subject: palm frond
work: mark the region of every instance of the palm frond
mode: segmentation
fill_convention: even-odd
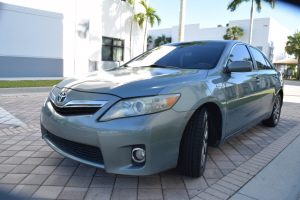
[[[300,59],[300,32],[298,31],[296,31],[292,36],[288,36],[288,41],[286,43],[285,50],[289,55],[294,54],[296,58]]]
[[[269,4],[271,8],[275,8],[276,0],[264,0],[265,2]]]
[[[143,28],[144,20],[145,22],[145,17],[146,17],[144,13],[138,13],[134,15],[134,21],[137,22],[140,28]]]
[[[146,10],[146,13],[155,13],[156,11],[157,10],[152,7],[148,6]]]
[[[258,12],[260,12],[262,8],[261,5],[261,0],[255,0],[256,6],[257,13]]]
[[[161,19],[158,15],[154,14],[155,19],[156,18],[158,25],[160,25],[161,21]]]
[[[143,0],[139,2],[145,9],[146,10],[147,10],[147,6],[148,7],[145,1],[143,1]]]
[[[235,11],[238,6],[243,2],[247,2],[250,0],[234,0],[230,3],[229,4],[227,8],[227,10],[230,10],[231,12]]]
[[[239,28],[241,27],[235,26],[233,26],[228,28],[227,27],[226,34],[222,37],[226,40],[239,40],[244,34],[243,29]]]
[[[128,0],[128,2],[131,6],[132,5],[135,3],[135,0]]]

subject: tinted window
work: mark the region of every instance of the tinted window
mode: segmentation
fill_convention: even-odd
[[[126,64],[129,66],[148,66],[153,64],[165,66],[171,66],[180,68],[193,69],[210,69],[214,68],[217,64],[222,53],[227,43],[222,42],[196,41],[198,42],[180,43],[174,44],[161,46],[149,51],[145,53],[133,60],[129,63]]]
[[[251,47],[250,46],[250,50],[254,57],[254,58],[256,61],[257,66],[259,70],[268,69],[270,69],[270,66],[268,66],[264,57],[262,54],[262,53],[255,49]]]
[[[232,50],[228,60],[227,66],[228,65],[232,62],[237,61],[251,61],[252,63],[252,60],[247,48],[246,47],[245,45],[236,45]]]

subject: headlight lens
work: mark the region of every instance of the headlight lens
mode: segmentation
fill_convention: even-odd
[[[56,85],[54,85],[51,90],[50,95],[50,100],[51,98],[54,102],[55,100],[55,96],[53,92],[54,88],[55,90]]]
[[[175,104],[180,96],[180,94],[170,94],[168,95],[162,95],[151,97],[137,98],[133,99],[123,100],[117,103],[106,112],[103,117],[101,117],[100,121],[106,121],[118,118],[122,118],[127,117],[143,115],[158,112],[169,109]]]

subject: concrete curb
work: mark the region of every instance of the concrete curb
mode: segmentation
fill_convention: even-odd
[[[2,78],[4,77],[0,78],[0,81],[14,81],[29,80],[63,80],[67,78],[68,77],[23,77],[7,78]]]
[[[51,91],[52,87],[26,87],[22,88],[0,88],[0,96],[4,96],[21,95],[38,94],[45,93],[49,93]]]
[[[299,186],[300,175],[299,171],[300,167],[299,147],[300,141],[300,136],[299,136],[290,144],[269,164],[252,179],[230,198],[230,200],[239,200],[248,198],[253,199],[262,199],[266,200],[281,199],[300,199],[300,184]],[[297,135],[299,131],[300,124],[292,130]],[[289,138],[285,140],[282,140],[282,142],[289,142]],[[293,137],[292,135],[289,136]]]
[[[300,130],[300,123],[290,130],[258,153],[238,167],[230,173],[197,195],[191,200],[198,200],[202,199],[206,200],[221,199],[228,199],[236,193],[254,177],[263,169],[273,160],[291,143],[300,135],[299,128]]]

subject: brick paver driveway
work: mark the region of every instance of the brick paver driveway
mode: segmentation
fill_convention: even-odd
[[[284,104],[280,122],[276,128],[269,128],[259,125],[225,143],[219,148],[209,148],[207,164],[204,176],[200,178],[192,178],[179,175],[176,170],[171,170],[150,176],[129,176],[109,174],[102,170],[73,161],[53,151],[41,138],[39,123],[39,115],[40,109],[47,95],[15,96],[0,97],[0,188],[7,193],[18,195],[31,199],[141,199],[227,199],[256,174],[287,146],[300,133],[285,134],[300,122],[299,106],[300,100],[300,82],[286,81]]]

